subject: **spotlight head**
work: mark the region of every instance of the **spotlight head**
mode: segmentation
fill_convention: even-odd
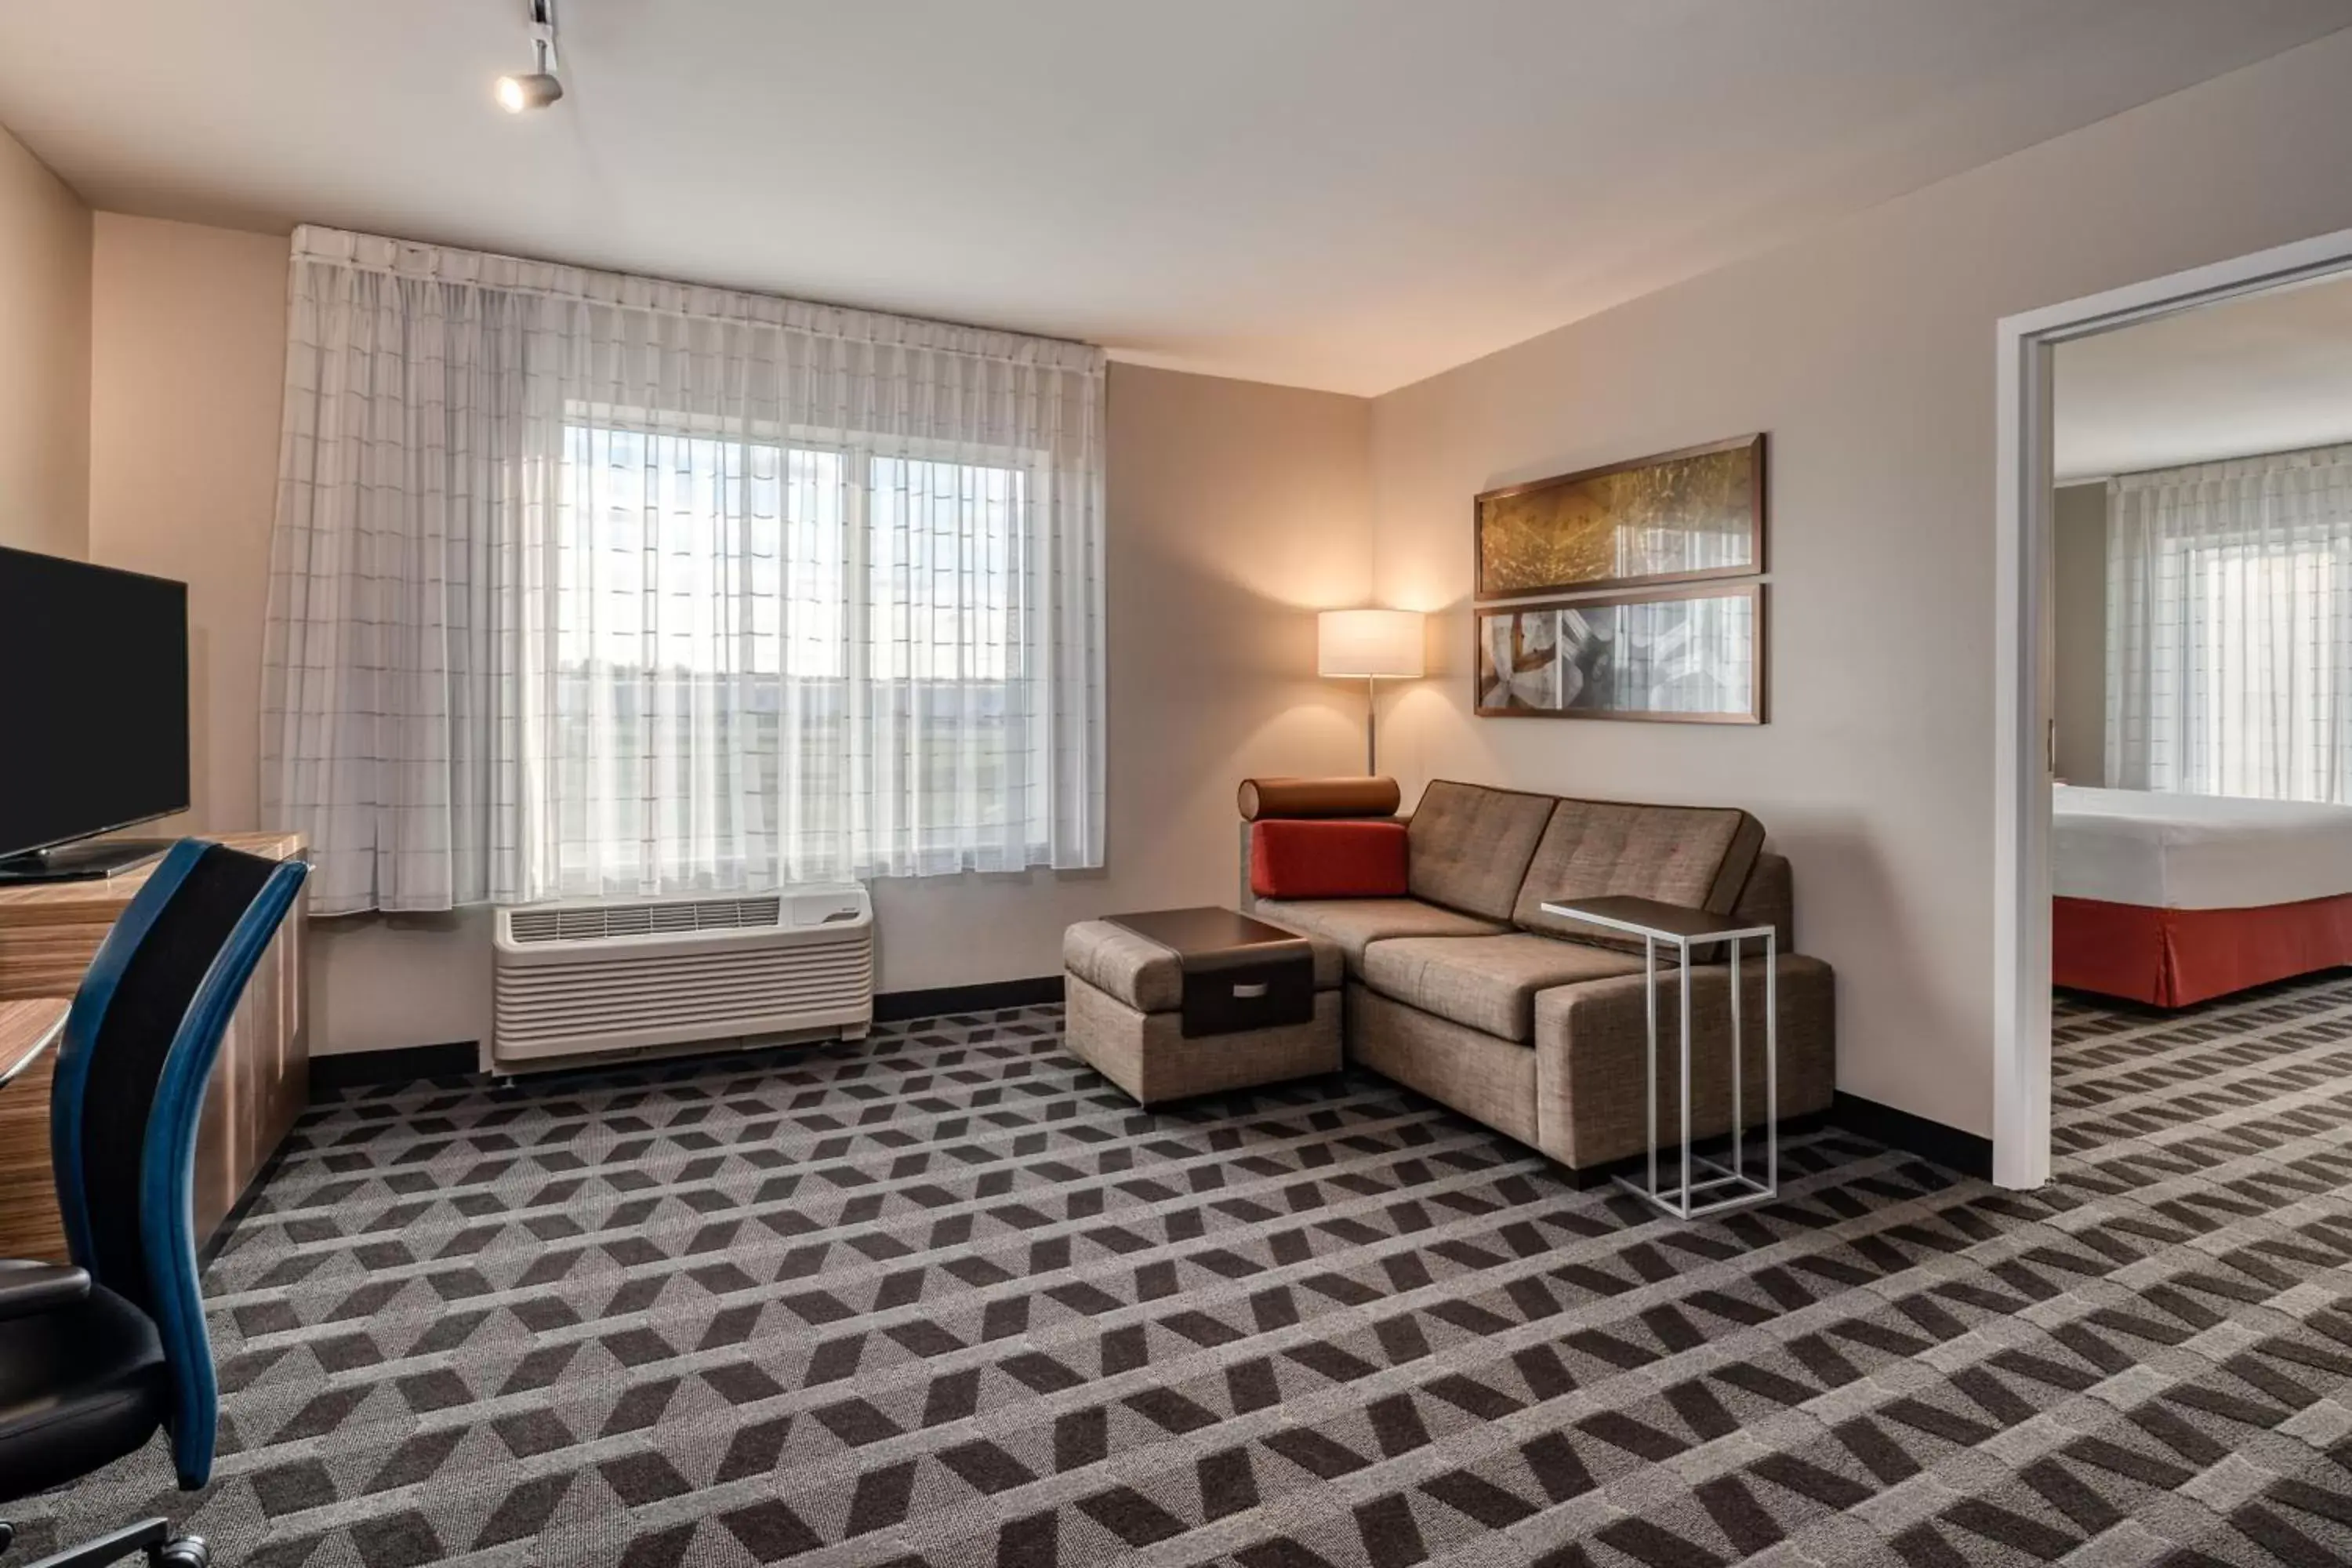
[[[523,74],[501,76],[496,85],[496,96],[499,105],[509,112],[519,114],[528,110],[545,108],[562,97],[563,89],[560,79],[551,72],[541,70]]]
[[[529,32],[533,52],[533,70],[499,77],[494,91],[499,104],[510,114],[520,114],[528,110],[543,109],[563,97],[563,87],[557,76],[555,37],[554,0],[529,0]]]

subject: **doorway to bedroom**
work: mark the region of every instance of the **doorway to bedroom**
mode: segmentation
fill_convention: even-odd
[[[2054,1142],[2058,1154],[2131,1136],[2132,1107],[2109,1104],[2119,1054],[2165,1077],[2242,1075],[2248,1098],[2261,1101],[2282,1064],[2279,1053],[2240,1048],[2325,1006],[2352,1005],[2352,984],[2333,972],[2352,962],[2352,276],[2273,289],[2058,345],[2053,356],[2052,696],[2054,727],[2052,846]]]
[[[2018,349],[2014,444],[2003,456],[2019,488],[2014,537],[2021,683],[2042,743],[2017,767],[2014,907],[2023,910],[2002,944],[2016,982],[1996,1098],[1996,1175],[2007,1184],[2033,1185],[2061,1162],[2145,1159],[2226,1101],[2260,1122],[2352,1078],[2352,275],[2342,247],[2271,275],[2189,284],[2035,332],[2004,322],[2004,354]],[[2020,1111],[2041,1078],[2039,1128]],[[2038,1163],[2018,1145],[2037,1131],[2047,1142]]]

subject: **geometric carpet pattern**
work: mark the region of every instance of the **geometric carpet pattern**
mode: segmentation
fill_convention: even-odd
[[[426,1563],[698,1568],[778,1563],[890,1568],[1319,1568],[1784,1565],[2352,1563],[2352,980],[2278,987],[2178,1017],[2062,1001],[2055,1056],[2058,1179],[2036,1194],[2007,1194],[1832,1129],[1789,1142],[1778,1204],[1686,1226],[1603,1191],[1577,1193],[1538,1155],[1370,1075],[1349,1074],[1142,1113],[1061,1047],[1057,1008],[893,1025],[868,1040],[497,1087],[461,1079],[345,1093],[315,1108],[205,1279],[224,1397],[221,1459],[204,1494],[173,1493],[159,1445],[73,1488],[12,1506],[32,1553],[150,1510],[166,1512],[249,1568],[405,1568]]]

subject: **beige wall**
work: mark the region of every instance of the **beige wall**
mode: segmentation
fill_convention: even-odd
[[[97,216],[92,273],[89,517],[89,558],[100,563],[186,581],[190,586],[192,808],[184,824],[215,831],[256,826],[259,673],[285,342],[287,242],[280,238],[100,212]]]
[[[0,129],[0,544],[77,558],[86,555],[89,450],[91,215],[78,196],[5,132]]]
[[[2069,783],[2095,786],[2104,784],[2105,621],[2106,601],[2106,487],[2102,482],[2063,487],[2056,491],[2054,515],[2054,572],[2052,595],[2054,618],[2054,710],[2057,727],[2057,777]]]
[[[1409,783],[1435,774],[1610,796],[1744,803],[1796,863],[1800,943],[1839,966],[1841,1089],[1981,1134],[1991,1126],[1995,322],[2002,316],[2352,224],[2352,33],[2343,33],[1892,202],[1790,247],[1662,292],[1376,400],[1374,421],[1377,583],[1383,599],[1446,611],[1438,638],[1449,668],[1399,705],[1389,754]],[[1475,721],[1469,716],[1468,499],[1489,486],[1759,429],[1771,433],[1771,723],[1762,728]]]
[[[1109,865],[1102,873],[884,881],[876,886],[883,989],[908,990],[1055,973],[1062,927],[1095,912],[1229,899],[1235,873],[1232,786],[1245,772],[1348,769],[1359,752],[1360,713],[1355,691],[1314,679],[1313,608],[1362,602],[1369,591],[1369,405],[1361,399],[1115,365],[1109,390]],[[195,826],[219,830],[257,826],[257,700],[285,331],[285,239],[100,214],[95,245],[92,558],[189,581],[194,668]],[[328,1052],[477,1039],[488,1030],[490,989],[487,919],[473,914],[320,921],[313,974],[316,1051]]]

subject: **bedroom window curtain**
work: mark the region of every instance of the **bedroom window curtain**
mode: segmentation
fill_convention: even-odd
[[[2352,804],[2352,447],[2336,447],[2126,476],[2109,482],[2105,762],[2109,784],[2129,789]]]
[[[262,774],[267,816],[310,836],[318,911],[435,910],[484,901],[761,889],[796,880],[1099,866],[1104,847],[1104,357],[1090,347],[306,227],[294,236],[285,401],[266,647]]]

